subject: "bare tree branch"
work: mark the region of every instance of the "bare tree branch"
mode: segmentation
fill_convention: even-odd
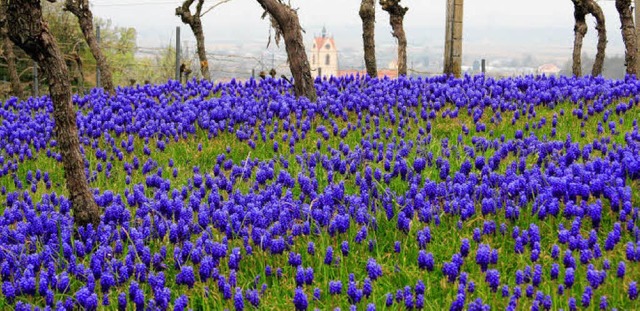
[[[182,5],[175,9],[175,14],[180,17],[183,23],[189,25],[196,39],[197,51],[200,62],[200,71],[203,78],[207,80],[211,79],[209,68],[204,41],[205,41],[203,28],[201,18],[204,14],[201,14],[204,0],[197,0],[195,13],[191,12],[190,8],[194,1],[195,0],[185,0]],[[222,0],[226,2],[230,0]],[[215,4],[212,8],[216,6]]]
[[[223,4],[230,2],[232,0],[220,0],[219,2],[213,5],[207,9],[202,13],[198,16],[202,17],[203,16],[215,8]]]
[[[275,33],[273,36],[276,46],[280,47],[279,46],[280,42],[283,36],[283,33],[276,19],[266,11],[262,15],[261,19],[265,19],[268,15],[271,26],[269,29],[269,36],[267,44],[267,48],[269,47],[272,39],[271,31],[273,30]]]
[[[64,5],[64,9],[72,13],[77,19],[86,41],[100,71],[100,78],[105,90],[111,94],[115,94],[115,88],[113,83],[111,70],[109,67],[106,56],[103,54],[96,37],[94,33],[93,16],[90,9],[89,0],[65,0]]]

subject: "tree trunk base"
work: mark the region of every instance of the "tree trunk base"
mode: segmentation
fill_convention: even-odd
[[[48,79],[51,98],[53,105],[53,115],[55,123],[55,132],[62,158],[67,189],[69,193],[75,224],[81,226],[86,225],[90,223],[97,226],[100,220],[100,210],[95,202],[84,171],[84,160],[80,151],[78,132],[76,122],[76,114],[72,106],[71,97],[71,91],[67,67],[55,40],[49,31],[42,17],[42,11],[40,1],[24,0],[13,0],[9,2],[7,23],[13,26],[9,28],[9,36],[14,43],[21,48],[34,60],[38,62],[43,69],[45,77]]]

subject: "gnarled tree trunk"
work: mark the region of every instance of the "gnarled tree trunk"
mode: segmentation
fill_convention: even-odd
[[[621,30],[622,36],[625,46],[625,58],[626,74],[637,74],[637,63],[636,55],[637,51],[636,32],[633,17],[633,13],[631,9],[631,0],[615,0],[615,5],[618,12],[621,24]]]
[[[89,6],[89,0],[65,0],[65,9],[72,13],[77,18],[85,39],[100,71],[100,79],[106,92],[113,94],[115,91],[111,71],[106,58],[102,52],[94,32],[93,21],[93,16]]]
[[[256,0],[271,18],[273,27],[276,27],[276,37],[281,35],[284,39],[290,68],[294,78],[294,90],[296,97],[305,96],[313,102],[316,100],[317,96],[305,47],[303,42],[302,31],[296,11],[280,0]]]
[[[197,47],[197,52],[200,63],[200,69],[202,77],[207,80],[211,79],[209,68],[204,41],[203,27],[201,21],[201,13],[204,1],[205,0],[198,0],[195,13],[193,15],[190,10],[190,6],[193,4],[194,0],[185,0],[181,6],[176,8],[175,15],[180,17],[183,23],[189,25],[196,39]]]
[[[13,51],[14,46],[8,36],[6,24],[0,28],[0,32],[1,42],[3,45],[3,55],[7,64],[7,68],[9,75],[11,90],[11,95],[16,96],[14,97],[22,98],[24,94],[23,89],[17,70],[16,57]],[[6,6],[4,0],[0,6],[0,20],[6,20]]]
[[[605,52],[607,41],[605,22],[605,18],[602,10],[598,4],[593,0],[572,0],[574,7],[574,17],[575,21],[574,32],[574,41],[572,71],[575,76],[581,76],[582,72],[581,55],[584,36],[586,35],[588,29],[585,18],[588,13],[595,17],[597,23],[596,28],[598,32],[598,38],[597,51],[591,74],[597,76],[602,74]]]
[[[640,0],[634,0],[634,20],[635,22],[636,40],[637,47],[636,52],[636,59],[637,69],[639,73],[640,71],[640,5]]]
[[[582,75],[581,53],[582,53],[583,40],[588,30],[586,22],[586,16],[587,12],[582,0],[572,0],[574,7],[574,17],[575,21],[574,30],[574,43],[572,59],[572,71],[573,75],[578,77]]]
[[[100,211],[94,200],[85,175],[83,158],[80,151],[78,134],[76,122],[76,115],[71,102],[71,92],[67,66],[54,38],[49,31],[48,26],[43,20],[40,0],[2,0],[8,7],[6,24],[9,25],[9,36],[14,43],[21,48],[34,60],[38,62],[48,80],[50,93],[53,104],[53,115],[55,123],[55,131],[62,159],[67,188],[72,205],[73,215],[77,225],[85,225],[90,223],[98,225],[100,217]]]
[[[5,33],[2,35],[3,39],[2,40],[4,45],[3,50],[4,57],[7,63],[7,69],[8,71],[11,89],[11,95],[20,98],[22,98],[24,94],[23,86],[22,86],[17,70],[16,57],[13,51],[14,45]],[[7,30],[2,30],[4,32]]]
[[[363,31],[364,57],[367,74],[371,77],[377,77],[377,69],[375,47],[375,38],[374,34],[375,28],[375,0],[362,0],[359,12],[359,16],[362,18]]]
[[[587,6],[587,10],[591,15],[595,17],[596,21],[596,28],[598,35],[597,51],[595,59],[592,70],[592,76],[598,76],[602,74],[603,69],[603,65],[605,57],[605,53],[607,42],[607,38],[605,22],[605,17],[603,12],[600,6],[593,0],[586,0]]]
[[[398,40],[398,75],[403,76],[407,74],[407,55],[406,51],[407,43],[406,36],[403,25],[404,16],[409,9],[400,5],[400,0],[380,0],[380,4],[384,10],[388,12],[390,17],[390,22],[393,32],[393,36]]]

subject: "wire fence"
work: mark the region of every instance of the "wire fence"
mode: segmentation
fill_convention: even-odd
[[[162,83],[172,79],[180,79],[184,81],[191,78],[202,78],[199,59],[195,41],[182,40],[178,38],[163,46],[140,45],[133,48],[133,57],[122,60],[113,59],[109,61],[110,68],[114,77],[114,84],[122,86],[149,83]],[[290,76],[287,57],[284,51],[272,49],[261,53],[250,53],[242,54],[221,50],[211,49],[206,54],[208,64],[212,80],[221,81],[227,81],[233,79],[243,80],[259,76],[261,72],[268,73],[273,69],[280,75]],[[87,92],[94,86],[101,87],[98,66],[94,60],[77,62],[72,54],[65,54],[65,58],[69,71],[69,77],[72,82],[73,91],[79,93]],[[38,64],[23,54],[17,53],[16,62],[20,64],[18,73],[22,85],[25,92],[32,96],[40,96],[47,81],[40,72]],[[0,79],[0,97],[6,97],[10,92],[10,86],[7,61],[0,56],[0,70],[4,71]],[[104,55],[117,55],[119,48],[108,42],[99,44]],[[85,42],[59,43],[61,49],[76,51],[76,46]],[[177,70],[182,64],[185,70],[181,75]],[[175,46],[180,46],[179,52]]]

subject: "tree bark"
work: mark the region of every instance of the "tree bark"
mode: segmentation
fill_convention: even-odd
[[[586,22],[586,16],[587,12],[582,0],[572,0],[574,7],[574,17],[575,21],[574,30],[574,43],[572,59],[572,71],[574,76],[579,77],[582,75],[581,53],[582,53],[583,40],[588,30]]]
[[[4,49],[4,56],[7,62],[7,67],[10,81],[11,91],[11,95],[12,95],[18,98],[22,98],[24,94],[22,85],[21,81],[17,71],[16,58],[13,49],[14,46],[8,37],[9,36],[3,35]]]
[[[636,63],[638,72],[640,72],[640,0],[634,0],[634,20],[635,22],[636,40],[637,47],[636,52]]]
[[[11,89],[11,95],[18,98],[22,98],[24,94],[22,85],[17,71],[16,58],[13,50],[14,46],[8,36],[8,31],[5,23],[5,26],[0,28],[0,33],[1,41],[3,45],[3,55],[7,63],[7,68],[9,76]],[[4,21],[6,18],[6,6],[3,1],[0,6],[0,20]]]
[[[82,60],[77,52],[74,52],[71,56],[73,59],[73,63],[76,71],[75,74],[74,74],[78,83],[78,93],[84,94],[85,93],[84,86],[85,77],[84,76]]]
[[[102,52],[94,32],[93,20],[93,16],[89,6],[89,0],[65,0],[65,9],[67,10],[77,17],[82,32],[92,54],[96,61],[97,66],[100,70],[100,79],[105,90],[111,94],[115,94],[115,90],[113,82],[111,71],[106,58]]]
[[[621,30],[622,36],[625,46],[625,58],[626,74],[637,74],[637,58],[636,60],[637,47],[635,27],[633,19],[633,13],[631,9],[631,0],[616,0],[615,5],[618,12],[621,24]]]
[[[600,6],[593,0],[586,0],[587,6],[587,10],[591,15],[595,17],[596,21],[596,28],[598,35],[597,51],[595,59],[592,70],[592,76],[598,76],[602,74],[603,69],[603,65],[605,57],[605,53],[607,42],[607,38],[605,22],[605,17],[603,12]]]
[[[302,35],[302,31],[296,11],[279,0],[256,0],[262,7],[275,21],[278,28],[276,32],[280,31],[285,41],[285,47],[287,52],[290,69],[294,78],[294,90],[296,97],[302,96],[306,96],[310,101],[315,102],[317,97],[316,91],[311,73]]]
[[[359,14],[362,20],[363,30],[364,57],[367,74],[371,77],[377,77],[377,69],[375,47],[375,38],[374,34],[375,26],[375,0],[362,0],[359,12]]]
[[[8,3],[7,22],[9,26],[9,36],[14,43],[21,48],[34,60],[40,64],[48,81],[50,94],[53,105],[53,115],[55,123],[55,131],[62,158],[67,189],[70,197],[75,224],[82,226],[90,223],[95,225],[99,224],[100,212],[88,184],[84,169],[84,159],[80,152],[75,110],[72,105],[70,85],[67,66],[54,38],[49,31],[47,23],[43,21],[40,0],[1,0]]]
[[[384,10],[388,12],[390,17],[390,24],[393,30],[392,34],[398,40],[398,76],[405,76],[407,73],[407,55],[406,51],[407,43],[406,36],[403,25],[404,16],[409,9],[400,5],[400,0],[380,0],[380,4]]]
[[[9,76],[11,89],[11,95],[21,99],[24,95],[24,90],[17,71],[16,57],[13,51],[14,45],[6,34],[6,30],[3,30],[2,40],[4,44],[3,53],[5,59],[7,63],[7,68]]]
[[[604,14],[600,6],[593,0],[572,0],[574,7],[574,17],[575,21],[574,32],[574,39],[573,58],[572,71],[575,76],[582,76],[582,70],[581,57],[583,41],[588,29],[585,18],[588,13],[594,16],[596,20],[596,28],[598,35],[597,51],[591,74],[594,76],[598,76],[602,74],[607,40]]]
[[[185,0],[181,6],[176,8],[175,15],[180,17],[182,22],[189,25],[196,39],[197,47],[197,53],[199,58],[201,75],[206,81],[211,79],[204,41],[205,42],[201,20],[201,13],[204,0],[199,0],[197,1],[195,14],[192,14],[189,7],[193,4],[194,0]]]

